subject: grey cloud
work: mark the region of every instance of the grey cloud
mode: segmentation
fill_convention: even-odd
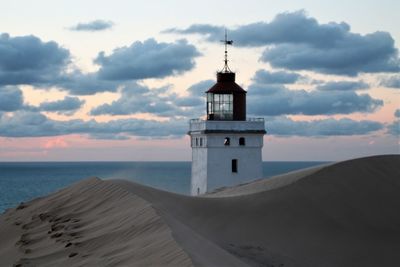
[[[94,20],[94,21],[83,23],[79,23],[76,25],[69,28],[70,30],[77,31],[101,31],[109,29],[111,29],[114,25],[115,24],[111,21],[101,20]]]
[[[38,38],[32,35],[28,36],[14,37],[10,37],[8,34],[4,33],[0,35],[0,85],[34,84],[41,83],[47,83],[59,76],[70,61],[70,55],[68,50],[61,47],[55,42],[51,41],[47,42],[43,42]]]
[[[85,102],[84,100],[80,100],[79,98],[66,96],[63,100],[62,100],[47,102],[40,103],[39,110],[43,111],[54,112],[60,113],[58,114],[70,115],[74,114],[78,109],[80,109]]]
[[[307,17],[304,11],[291,12],[278,14],[270,23],[266,22],[258,22],[239,26],[236,28],[228,30],[229,39],[233,39],[235,44],[239,46],[247,46],[251,47],[258,46],[262,46],[279,43],[312,43],[319,46],[324,47],[341,38],[350,30],[350,26],[345,23],[337,23],[331,22],[327,24],[319,24],[317,20],[313,18]],[[197,24],[189,26],[187,29],[178,29],[174,28],[164,31],[168,33],[189,34],[201,34],[206,35],[209,41],[220,41],[224,33],[225,27],[206,24]]]
[[[395,75],[390,77],[384,78],[380,81],[380,85],[387,87],[392,88],[400,89],[400,75]]]
[[[398,54],[398,50],[395,46],[394,40],[388,32],[376,32],[364,35],[350,32],[350,26],[344,22],[338,23],[332,22],[325,24],[320,24],[316,19],[309,17],[302,11],[297,12],[279,14],[270,22],[259,22],[240,26],[229,30],[229,36],[238,46],[251,47],[269,46],[262,55],[261,60],[269,63],[274,67],[284,68],[294,70],[310,70],[325,73],[355,76],[360,72],[400,72],[400,60]],[[195,33],[205,35],[208,40],[214,42],[219,41],[223,36],[224,27],[205,24],[197,24],[183,30],[170,28],[167,32],[183,34],[191,34]]]
[[[400,136],[400,120],[395,120],[395,121],[387,126],[388,133],[395,136]]]
[[[379,122],[366,120],[358,121],[346,118],[335,120],[337,119],[329,119],[306,121],[294,121],[289,118],[283,116],[267,119],[266,123],[267,129],[269,134],[279,136],[305,136],[309,137],[314,136],[341,136],[364,135],[383,129],[384,125]]]
[[[265,70],[258,70],[253,78],[253,82],[260,84],[289,84],[294,83],[299,80],[302,76],[299,74],[290,72],[282,71],[272,72]]]
[[[331,81],[333,82],[328,82],[324,84],[319,85],[316,89],[326,91],[348,91],[357,90],[368,89],[370,86],[366,83],[362,81]]]
[[[98,73],[90,73],[84,74],[79,71],[75,71],[68,74],[58,80],[56,86],[60,87],[61,90],[65,90],[72,94],[77,95],[91,95],[102,92],[116,92],[118,88],[119,88],[125,84],[118,81],[114,81],[104,80],[98,77]]]
[[[134,83],[121,90],[121,96],[118,100],[114,101],[110,104],[103,104],[91,110],[90,114],[93,115],[109,114],[114,115],[124,115],[140,113],[150,113],[159,116],[165,117],[188,116],[195,113],[197,107],[201,106],[204,107],[203,98],[194,96],[181,97],[170,91],[170,87],[155,88],[151,89],[145,86]]]
[[[388,33],[380,32],[364,35],[366,36],[357,35],[332,45],[330,48],[322,48],[307,44],[280,44],[266,49],[261,57],[261,61],[268,62],[274,67],[284,68],[292,70],[310,70],[328,74],[332,74],[354,76],[361,72],[371,73],[376,72],[396,72],[400,71],[400,61],[398,57],[398,51],[394,46],[394,40]]]
[[[115,133],[90,133],[89,136],[90,139],[110,140],[126,140],[130,139],[130,136],[127,135],[122,133],[123,134]]]
[[[98,73],[100,78],[108,80],[133,80],[149,78],[162,78],[171,75],[176,75],[192,69],[194,66],[194,58],[200,55],[196,48],[192,45],[188,44],[186,40],[181,40],[175,43],[159,43],[153,39],[149,39],[143,42],[134,42],[131,46],[118,48],[114,50],[112,54],[107,56],[104,52],[99,53],[95,61],[96,64],[100,65],[100,69]]]
[[[387,126],[388,133],[393,135],[396,136],[400,136],[400,109],[396,109],[394,115],[396,119],[395,121]]]
[[[110,104],[104,104],[91,110],[90,114],[93,115],[109,114],[114,115],[125,115],[139,113],[150,113],[155,114],[161,116],[170,116],[172,112],[176,110],[176,106],[170,103],[166,97],[161,96],[160,90],[162,94],[165,88],[155,89],[150,89],[144,86],[134,83],[129,86],[125,87],[121,92],[121,96],[118,100],[114,101]]]
[[[281,85],[260,85],[256,84],[250,86],[248,97],[248,109],[250,114],[254,114],[260,116],[264,116],[290,114],[319,115],[342,114],[348,114],[356,112],[372,112],[384,105],[383,101],[371,98],[368,94],[361,94],[359,95],[352,91],[325,91],[317,90],[308,92],[304,90],[290,90]]]
[[[205,92],[212,87],[215,83],[215,81],[213,80],[204,80],[190,86],[187,91],[190,95],[195,96],[201,97],[205,97]]]
[[[10,116],[0,116],[0,136],[7,137],[28,137],[51,136],[74,134],[81,134],[88,135],[90,138],[122,140],[135,136],[149,138],[181,137],[187,132],[187,120],[174,119],[163,122],[149,120],[133,119],[122,119],[103,122],[77,120],[61,121],[51,120],[42,114],[35,112],[19,111]],[[308,121],[294,121],[285,117],[279,117],[275,118],[267,119],[267,127],[269,134],[279,136],[338,136],[363,135],[371,133],[378,130],[383,129],[383,125],[378,122],[364,120],[362,121],[356,121],[349,119],[341,119],[339,120],[331,119]]]
[[[79,120],[60,121],[52,120],[40,113],[28,111],[17,111],[11,116],[0,116],[0,136],[9,137],[28,137],[51,136],[74,134],[85,134],[89,135],[93,138],[104,138],[108,136],[112,139],[117,139],[123,136],[140,136],[152,138],[156,138],[182,136],[186,133],[187,121],[177,119],[165,122],[161,122],[149,120],[133,119],[126,119],[114,120],[107,122],[97,122],[94,120],[87,121]]]
[[[69,51],[61,47],[55,42],[44,42],[34,36],[11,37],[7,34],[0,34],[0,85],[11,85],[28,84],[45,88],[57,87],[74,95],[91,95],[100,92],[115,92],[125,85],[125,80],[131,80],[151,78],[159,78],[182,73],[194,67],[194,58],[200,55],[196,48],[183,40],[172,43],[159,43],[152,39],[141,42],[136,42],[129,46],[115,49],[112,54],[107,56],[100,52],[94,62],[100,65],[99,72],[84,73],[70,65],[71,59]]]
[[[170,28],[163,31],[161,32],[164,33],[168,33],[189,34],[202,34],[207,35],[209,36],[209,40],[214,41],[215,41],[219,40],[224,32],[224,27],[219,26],[215,26],[207,24],[194,24],[192,25],[186,29]]]
[[[190,86],[187,90],[188,96],[182,97],[178,97],[177,95],[175,99],[173,99],[173,100],[176,105],[185,107],[189,107],[193,109],[192,114],[197,116],[203,113],[204,109],[205,105],[205,93],[209,88],[215,84],[215,81],[211,80],[204,80]]]
[[[184,97],[178,97],[173,101],[177,106],[184,107],[188,107],[205,106],[205,102],[204,98],[193,96],[188,96]]]
[[[3,111],[8,112],[18,110],[22,108],[23,106],[23,96],[22,92],[19,88],[12,86],[5,86],[1,87],[0,85],[0,112]]]

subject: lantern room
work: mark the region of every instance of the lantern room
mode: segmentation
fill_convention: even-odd
[[[206,92],[207,96],[207,120],[213,120],[242,121],[246,120],[246,91],[239,86],[239,85],[235,83],[235,72],[217,72],[217,83],[213,86]]]

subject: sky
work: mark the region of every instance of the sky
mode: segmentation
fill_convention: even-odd
[[[226,29],[233,44],[229,49],[229,66],[236,74],[236,82],[247,91],[247,117],[264,117],[267,133],[264,139],[263,161],[336,161],[380,154],[400,154],[400,60],[399,53],[400,33],[398,13],[400,2],[395,0],[369,1],[177,1],[100,1],[0,0],[0,161],[191,161],[191,149],[187,133],[190,118],[203,118],[205,114],[205,91],[215,83],[215,74],[223,68],[224,46],[220,43]]]

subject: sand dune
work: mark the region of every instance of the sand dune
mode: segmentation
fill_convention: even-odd
[[[118,187],[95,178],[86,180],[45,198],[38,199],[8,211],[0,217],[0,266],[148,266],[192,266],[192,262],[188,256],[172,238],[170,229],[147,201]]]
[[[229,194],[242,194],[236,197],[210,197],[196,198],[181,196],[156,190],[124,181],[113,182],[151,202],[155,208],[181,222],[193,231],[250,265],[257,266],[400,266],[400,156],[381,156],[347,161],[327,166],[318,170],[306,170],[306,174],[298,171],[295,175],[302,178],[292,180],[293,173],[280,178],[290,180],[272,188],[267,185],[265,191],[243,194],[252,185],[246,185],[228,189]],[[190,247],[185,249],[192,258],[194,263],[199,263],[192,257],[198,252]],[[174,233],[180,230],[171,225]],[[179,244],[185,244],[178,238]],[[191,236],[180,236],[184,239]]]
[[[293,183],[320,170],[325,167],[331,164],[324,164],[317,166],[308,168],[300,170],[293,171],[285,174],[279,175],[266,179],[261,179],[247,183],[242,184],[237,186],[220,188],[217,189],[212,192],[203,196],[216,197],[237,196],[249,194],[253,194],[279,188]]]
[[[0,216],[0,265],[41,266],[184,266],[193,264],[197,266],[394,266],[400,266],[400,156],[378,156],[348,161],[292,173],[286,175],[226,189],[203,197],[189,197],[158,190],[123,180],[102,181],[98,179],[89,179],[52,195],[29,203]]]

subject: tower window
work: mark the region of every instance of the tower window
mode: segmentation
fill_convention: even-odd
[[[198,138],[196,138],[196,148],[198,145]]]
[[[230,144],[230,138],[229,137],[225,137],[224,141],[224,145],[227,146],[231,145]]]
[[[203,138],[200,138],[200,147],[204,146],[203,145]]]
[[[245,146],[245,138],[244,137],[240,137],[239,140],[239,145],[241,146]]]
[[[231,165],[232,171],[233,173],[237,173],[238,171],[238,160],[236,159],[232,159],[232,167]]]

